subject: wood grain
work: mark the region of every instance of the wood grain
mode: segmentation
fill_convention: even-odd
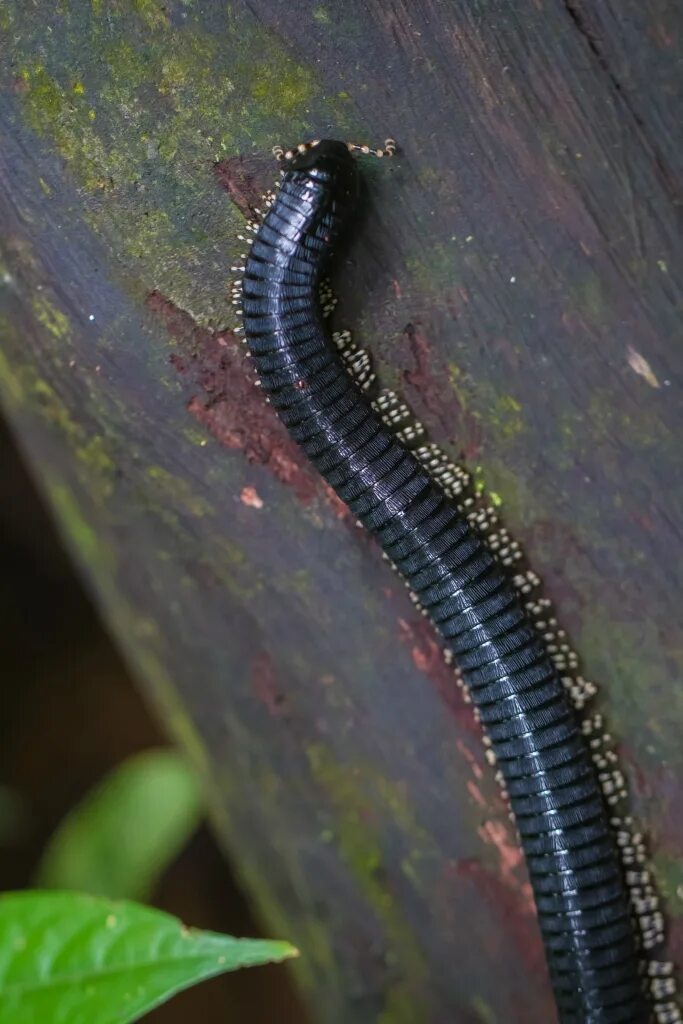
[[[503,502],[505,516],[559,608],[620,744],[667,905],[671,955],[683,952],[681,631],[680,314],[676,177],[682,152],[673,117],[682,77],[675,44],[682,15],[671,0],[650,4],[544,0],[448,2],[251,3],[3,0],[0,129],[0,390],[7,415],[111,630],[167,722],[204,771],[216,826],[273,931],[301,946],[299,977],[317,1019],[334,1024],[483,1024],[552,1021],[553,1013],[527,882],[514,836],[483,756],[478,729],[441,662],[434,639],[372,546],[298,456],[260,397],[231,330],[227,283],[246,207],[273,176],[271,145],[324,135],[378,143],[392,134],[401,146],[397,159],[368,166],[365,211],[339,266],[340,326],[351,326],[372,351],[383,383],[399,387],[436,440],[467,462]]]

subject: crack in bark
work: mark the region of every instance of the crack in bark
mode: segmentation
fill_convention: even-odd
[[[626,108],[651,154],[658,174],[664,186],[671,195],[672,202],[676,205],[681,201],[681,190],[675,175],[667,165],[665,159],[649,135],[646,124],[631,102],[627,90],[613,70],[601,46],[598,36],[591,26],[582,9],[580,0],[561,0],[570,19],[595,58],[598,65],[607,76],[614,90]]]

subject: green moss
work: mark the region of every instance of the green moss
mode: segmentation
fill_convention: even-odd
[[[72,490],[64,482],[47,478],[47,493],[62,530],[84,564],[97,580],[98,588],[106,606],[108,616],[119,636],[126,638],[126,647],[140,670],[140,675],[146,682],[172,733],[188,754],[195,767],[205,779],[209,777],[209,763],[203,742],[184,708],[159,652],[163,649],[163,641],[157,624],[134,609],[123,599],[115,582],[116,565],[113,554],[102,540],[101,535],[90,526]]]
[[[30,98],[27,108],[29,115],[29,121],[37,131],[45,130],[51,120],[55,121],[62,116],[64,103],[63,93],[47,74],[44,67],[41,63],[36,63],[29,67],[20,68],[19,77]]]
[[[55,388],[39,375],[34,366],[13,364],[0,350],[0,386],[4,399],[10,406],[21,407],[25,414],[35,414],[56,433],[60,441],[66,444],[74,457],[74,466],[80,483],[95,502],[105,502],[111,494],[115,470],[115,461],[108,441],[90,431],[81,423],[74,419],[68,406],[61,398]],[[55,336],[62,340],[64,332],[68,330],[68,321],[43,297],[33,308],[42,324]],[[17,326],[5,320],[0,322],[0,328],[17,351],[21,351],[21,341],[17,336]]]
[[[65,314],[50,302],[45,295],[40,293],[35,295],[32,300],[32,308],[39,323],[51,334],[60,341],[64,341],[69,338],[71,329],[69,321]]]
[[[325,747],[316,744],[307,750],[312,776],[325,791],[336,816],[332,828],[335,842],[369,908],[373,911],[384,932],[387,963],[401,964],[398,979],[387,989],[385,1006],[378,1018],[378,1024],[419,1024],[427,1019],[427,1010],[424,1004],[429,971],[424,955],[385,876],[384,859],[381,843],[383,829],[375,822],[376,800],[386,807],[388,820],[397,821],[405,831],[418,833],[418,840],[422,837],[407,802],[394,785],[366,770],[356,771],[335,761]],[[408,877],[417,878],[411,857]]]
[[[462,415],[482,421],[495,439],[495,450],[505,454],[527,429],[521,403],[509,393],[498,393],[493,378],[474,380],[453,361],[448,366],[448,378]],[[528,518],[529,513],[537,504],[523,479],[509,469],[507,462],[497,455],[487,458],[486,471],[480,466],[466,466],[473,476],[475,488],[482,495],[486,490],[492,504],[497,507],[505,504],[513,519],[520,522]]]
[[[58,366],[65,348],[70,338],[70,325],[67,317],[52,304],[43,293],[36,293],[32,300],[33,311],[38,321],[60,344],[60,348],[50,347],[50,364],[40,351],[34,365],[11,360],[0,351],[0,387],[5,401],[11,406],[20,407],[24,414],[37,416],[50,430],[59,442],[66,446],[71,454],[78,481],[94,503],[105,503],[113,491],[116,468],[116,460],[112,439],[96,433],[83,422],[74,418],[70,406],[48,380],[51,375],[51,366]],[[0,331],[11,346],[11,351],[21,353],[25,346],[16,324],[0,320]],[[36,366],[40,367],[44,376],[40,375]]]
[[[220,532],[213,538],[211,550],[198,552],[198,562],[216,577],[229,593],[233,594],[241,602],[248,602],[257,598],[264,590],[264,581],[238,545],[232,542]]]
[[[207,447],[209,443],[206,433],[191,426],[184,426],[182,430],[182,436],[186,441],[194,446],[201,447]]]
[[[302,569],[287,572],[285,577],[279,580],[286,592],[296,595],[298,599],[304,602],[311,608],[316,597],[312,594],[310,574],[307,569]]]
[[[407,257],[405,263],[411,279],[411,285],[415,292],[424,298],[431,298],[440,305],[462,282],[462,255],[456,241],[449,243],[435,241],[416,257]],[[428,225],[423,224],[424,232],[434,228],[434,224]]]
[[[665,902],[667,915],[677,919],[683,917],[683,863],[680,858],[661,851],[655,854],[653,862],[657,881],[657,886]]]
[[[7,358],[0,348],[0,397],[7,408],[15,408],[23,404],[25,400],[25,393],[19,374]],[[0,336],[11,331],[12,327],[6,317],[0,317]]]
[[[489,420],[496,432],[506,440],[510,440],[523,431],[525,426],[523,418],[520,414],[523,406],[511,395],[504,394],[493,396],[487,411]]]
[[[172,243],[174,231],[168,214],[162,210],[151,210],[144,213],[134,237],[131,238],[127,246],[129,255],[143,262],[147,260],[149,253],[154,250],[163,251],[169,248]]]
[[[588,420],[591,435],[599,439],[603,436],[619,438],[619,445],[634,452],[668,452],[670,448],[669,428],[657,405],[652,405],[642,402],[636,413],[632,414],[613,400],[612,390],[596,388],[585,396],[585,415]],[[605,471],[610,472],[610,465],[605,465]]]
[[[154,66],[150,67],[147,51],[141,48],[123,34],[112,35],[113,42],[108,42],[101,47],[101,56],[105,63],[103,81],[103,93],[100,97],[100,108],[104,114],[116,99],[134,101],[137,93],[144,85],[147,74],[154,71]],[[138,111],[136,115],[136,123],[141,115]],[[163,89],[163,83],[159,82],[158,87]],[[156,69],[158,75],[160,70]]]
[[[476,418],[480,418],[480,413],[477,409],[473,407],[473,383],[469,377],[461,367],[452,360],[447,366],[448,377],[451,389],[456,397],[459,409],[463,415],[470,415]]]
[[[321,5],[313,9],[313,17],[317,22],[325,24],[329,24],[331,20],[329,13],[324,6]]]
[[[43,63],[33,62],[21,68],[20,76],[24,83],[23,99],[28,123],[38,134],[49,134],[53,139],[58,152],[71,166],[72,171],[88,190],[92,191],[102,187],[103,178],[109,173],[107,155],[102,142],[93,130],[92,123],[87,114],[87,105],[82,95],[62,87],[48,73]]]
[[[107,443],[102,437],[90,435],[84,426],[73,419],[69,410],[56,393],[55,389],[44,380],[33,376],[27,368],[24,372],[24,377],[28,384],[26,391],[33,400],[34,407],[39,411],[43,418],[56,427],[68,445],[76,460],[76,470],[81,481],[95,501],[103,502],[110,496],[113,485],[115,462],[108,449]]]
[[[513,441],[524,432],[526,426],[521,405],[512,395],[498,392],[498,383],[494,377],[479,377],[476,382],[470,381],[463,376],[455,377],[451,374],[451,380],[455,382],[458,400],[469,413],[486,424],[487,431],[494,437],[497,448],[504,448],[506,444]]]
[[[385,1006],[377,1018],[377,1024],[421,1024],[428,1021],[427,1010],[418,1003],[419,996],[414,1001],[405,990],[405,984],[396,984],[387,991]]]
[[[252,99],[258,101],[262,114],[291,116],[305,105],[313,91],[313,78],[308,68],[298,65],[290,60],[284,60],[274,66],[257,62],[251,77],[250,92]]]
[[[683,692],[670,684],[671,665],[667,663],[667,654],[662,648],[657,626],[658,619],[616,620],[609,610],[606,615],[596,606],[583,620],[578,635],[578,648],[585,659],[587,669],[604,687],[609,696],[609,717],[617,735],[625,739],[632,731],[638,735],[643,745],[638,754],[641,763],[653,759],[657,765],[666,760],[670,765],[683,766],[683,756],[678,735],[673,725],[683,719]],[[663,716],[656,711],[666,703],[668,713]]]
[[[151,29],[163,29],[168,27],[169,21],[165,8],[161,0],[131,0],[131,6],[147,27]]]
[[[70,489],[63,482],[48,482],[48,496],[62,529],[70,542],[88,568],[96,573],[98,577],[111,575],[114,567],[113,555],[103,543],[84,517],[78,503]]]
[[[195,493],[191,485],[186,479],[175,476],[161,467],[153,466],[147,468],[147,476],[154,482],[157,493],[163,503],[170,502],[174,508],[181,510],[194,517],[200,517],[210,514],[212,509],[209,503]]]
[[[539,500],[530,490],[527,480],[498,458],[489,458],[486,462],[485,470],[481,467],[475,467],[475,476],[481,480],[483,488],[494,506],[502,509],[503,518],[508,526],[514,524],[523,524],[528,528],[531,524],[532,520],[542,515],[539,506]]]
[[[481,1020],[481,1024],[497,1024],[498,1018],[488,1003],[480,996],[475,996],[471,1002],[472,1008]]]
[[[275,141],[293,142],[309,134],[312,121],[336,123],[344,130],[341,100],[323,95],[310,64],[293,62],[278,38],[248,16],[227,6],[188,18],[181,26],[171,23],[160,0],[138,0],[128,5],[106,5],[106,25],[100,0],[79,13],[78,25],[69,15],[46,36],[41,27],[53,11],[49,0],[37,0],[30,20],[20,13],[24,30],[16,37],[16,57],[24,87],[17,94],[32,129],[52,142],[84,195],[86,220],[113,246],[117,260],[128,267],[131,288],[157,288],[201,322],[221,326],[232,323],[225,271],[239,250],[235,237],[243,218],[215,183],[210,165],[216,160],[255,147],[268,153]],[[20,0],[8,0],[10,10],[24,12]]]
[[[605,297],[601,280],[598,276],[591,274],[576,286],[574,291],[575,299],[575,309],[583,313],[591,325],[599,325],[604,318],[609,305]]]

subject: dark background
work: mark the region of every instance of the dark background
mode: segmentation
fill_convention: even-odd
[[[0,890],[28,887],[45,842],[65,814],[97,782],[128,755],[169,742],[145,704],[75,573],[6,425],[0,419],[0,563],[3,585],[0,589],[0,650],[4,669],[0,723],[0,783],[17,793],[21,815],[13,842],[0,845]],[[263,934],[207,826],[203,825],[157,886],[151,902],[193,926],[239,935]],[[214,979],[184,993],[145,1018],[152,1024],[179,1024],[190,1019],[205,1022],[305,1021],[304,1013],[282,968],[255,968]]]
[[[519,846],[472,716],[440,655],[436,639],[382,559],[304,462],[259,392],[232,326],[228,269],[243,249],[244,199],[257,199],[276,176],[270,147],[321,135],[376,143],[393,134],[400,148],[395,160],[366,162],[369,206],[335,282],[340,301],[335,327],[348,327],[372,355],[381,385],[397,389],[449,457],[464,462],[501,502],[505,524],[521,543],[592,681],[630,785],[629,807],[646,837],[668,920],[667,958],[683,963],[683,626],[680,609],[681,483],[680,232],[681,5],[669,0],[491,0],[456,4],[441,0],[299,0],[139,0],[1,0],[10,41],[0,61],[0,234],[9,287],[0,290],[4,407],[107,623],[167,727],[206,768],[217,830],[271,926],[299,946],[309,1003],[326,1023],[545,1024],[556,1017]],[[75,743],[67,736],[42,769],[51,789],[63,785],[65,806],[87,786],[55,771]],[[57,685],[76,691],[53,655],[42,657],[50,665],[48,731],[68,713]],[[84,716],[118,733],[104,696],[92,704],[94,666],[88,662]],[[41,625],[38,576],[24,592],[23,615]],[[67,630],[57,585],[55,634],[81,639],[83,625]],[[35,657],[46,641],[10,628]]]

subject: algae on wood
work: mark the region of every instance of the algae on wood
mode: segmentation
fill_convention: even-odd
[[[67,0],[0,0],[0,395],[17,437],[112,630],[172,730],[193,755],[210,788],[214,823],[273,931],[290,938],[303,951],[297,967],[316,1020],[384,1024],[553,1020],[553,1013],[528,887],[514,834],[482,753],[479,732],[440,659],[435,641],[380,558],[301,459],[258,394],[231,330],[228,279],[246,203],[274,178],[271,146],[323,134],[376,143],[393,134],[402,148],[398,159],[367,166],[369,207],[339,271],[340,323],[372,349],[383,384],[400,388],[435,439],[484,478],[553,597],[603,701],[632,777],[633,807],[649,833],[667,906],[672,954],[683,945],[681,883],[681,627],[676,614],[681,525],[677,254],[675,177],[682,152],[673,117],[682,82],[673,40],[682,18],[671,0],[649,5],[557,0],[460,4],[257,2]]]

